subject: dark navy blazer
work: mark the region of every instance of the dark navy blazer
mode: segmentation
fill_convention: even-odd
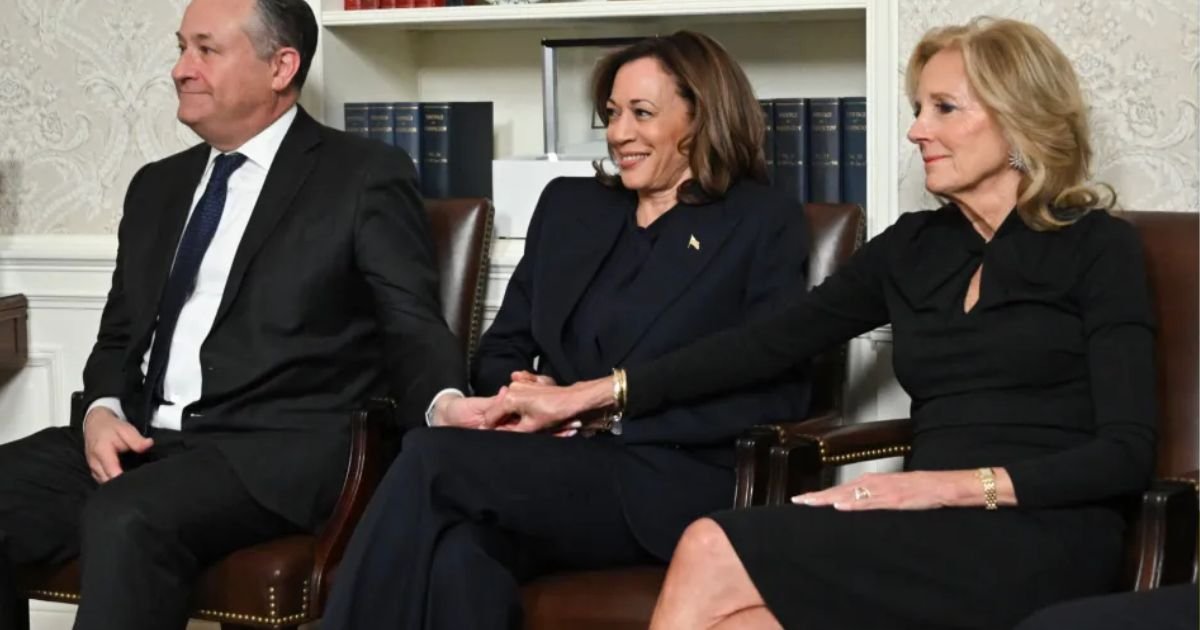
[[[616,365],[627,366],[649,361],[702,337],[774,311],[805,293],[809,242],[808,226],[800,206],[765,185],[745,181],[735,184],[722,199],[700,206],[678,206],[657,237],[655,248],[642,267],[635,287],[638,306],[628,311],[606,354]],[[535,369],[563,384],[605,376],[612,365],[599,369],[568,353],[563,339],[578,304],[620,237],[637,205],[634,192],[605,186],[592,178],[559,178],[546,186],[531,221],[523,257],[513,273],[497,318],[481,341],[471,380],[477,394],[490,395],[509,382],[512,371]],[[764,422],[804,417],[809,402],[809,385],[802,371],[759,387],[712,398],[627,421],[619,440],[639,456],[633,465],[614,471],[631,528],[647,548],[668,558],[680,532],[696,515],[731,505],[733,489],[733,443],[745,428]]]

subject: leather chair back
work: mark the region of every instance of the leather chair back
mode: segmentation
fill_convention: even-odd
[[[469,360],[473,354],[481,332],[484,297],[489,263],[494,211],[492,204],[487,198],[463,198],[459,199],[426,199],[425,203],[429,218],[440,277],[440,295],[444,318],[451,329],[462,341]]]
[[[1198,390],[1200,383],[1200,311],[1200,217],[1195,213],[1146,211],[1114,212],[1134,225],[1141,237],[1157,323],[1156,351],[1157,399],[1159,408],[1158,445],[1156,477],[1168,479],[1186,477],[1194,478],[1200,463],[1198,424],[1200,409]]]
[[[806,203],[804,209],[809,221],[812,239],[808,272],[809,290],[821,283],[849,259],[865,240],[866,226],[865,214],[860,206],[849,204]],[[839,411],[842,405],[846,375],[846,358],[847,346],[844,344],[815,358],[812,367],[812,401],[809,414],[814,416]]]

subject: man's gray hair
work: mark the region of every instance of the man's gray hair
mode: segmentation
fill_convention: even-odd
[[[260,58],[266,59],[282,48],[289,47],[296,49],[300,55],[300,64],[292,84],[298,91],[302,88],[315,53],[318,35],[318,30],[314,14],[305,0],[254,0],[254,12],[246,27],[247,34]]]

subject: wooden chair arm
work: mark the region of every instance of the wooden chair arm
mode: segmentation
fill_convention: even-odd
[[[331,586],[329,578],[341,560],[354,529],[376,489],[390,462],[388,443],[390,435],[396,431],[396,403],[390,399],[370,399],[364,407],[353,414],[351,420],[351,448],[344,484],[330,517],[315,543],[313,568],[309,583],[312,595],[309,600],[310,613],[315,617],[319,615]]]
[[[824,426],[836,426],[841,424],[841,417],[833,410],[799,421],[760,425],[749,428],[736,440],[736,481],[734,503],[735,509],[765,504],[769,482],[769,453],[771,448],[777,446],[787,436],[787,427],[799,425]]]
[[[831,483],[837,467],[858,462],[907,455],[911,448],[912,424],[910,419],[889,420],[854,424],[835,423],[828,419],[819,420],[779,426],[780,442],[769,449],[768,460],[768,482],[766,503],[770,505],[784,504],[792,495],[825,487]]]
[[[1174,584],[1192,583],[1196,580],[1197,564],[1197,535],[1199,502],[1196,482],[1191,479],[1164,479],[1155,481],[1143,495],[1134,523],[1128,568],[1132,574],[1128,577],[1131,590],[1142,591]]]

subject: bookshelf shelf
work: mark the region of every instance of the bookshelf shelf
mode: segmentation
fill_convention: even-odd
[[[415,30],[457,28],[524,28],[549,25],[568,26],[578,22],[599,22],[677,17],[728,19],[814,20],[845,19],[866,11],[868,0],[585,0],[583,1],[540,4],[368,10],[331,10],[322,12],[321,21],[325,27],[339,29],[353,27],[395,27]]]

